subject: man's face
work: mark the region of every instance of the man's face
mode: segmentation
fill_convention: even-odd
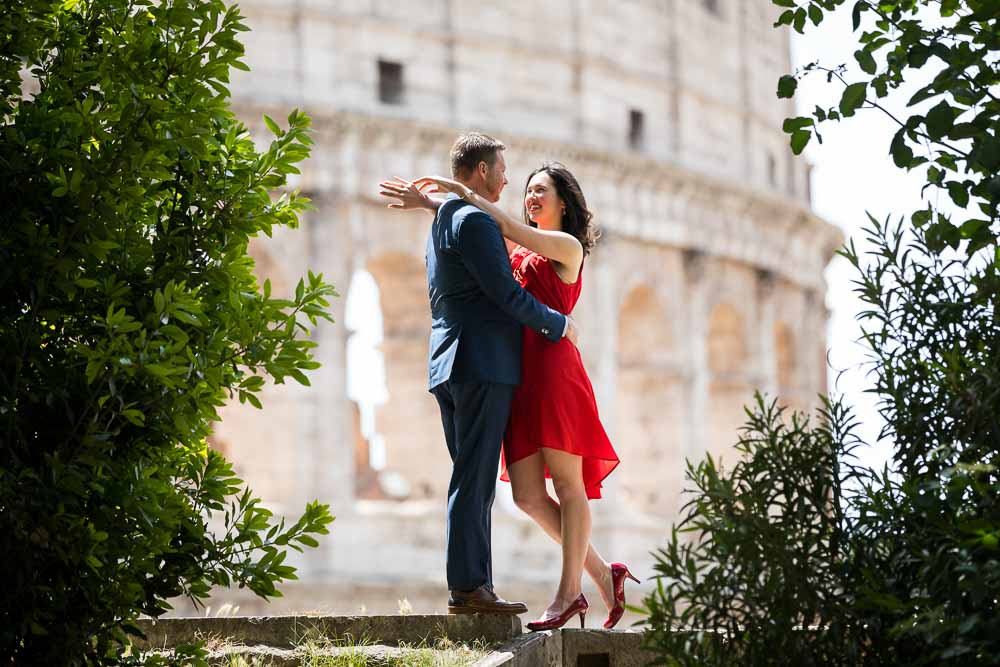
[[[487,194],[487,198],[490,202],[495,203],[499,200],[501,192],[508,182],[506,175],[506,166],[503,153],[502,151],[497,151],[495,160],[492,166],[486,163],[486,172],[484,176],[484,183]]]

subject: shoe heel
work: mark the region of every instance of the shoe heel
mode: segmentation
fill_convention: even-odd
[[[581,612],[579,615],[581,626],[581,628],[585,628],[585,618],[586,612]]]
[[[641,583],[640,580],[635,577],[630,571],[626,570],[625,575],[626,573],[626,577],[630,579],[636,583]]]

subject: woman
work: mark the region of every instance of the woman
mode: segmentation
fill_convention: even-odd
[[[600,498],[601,482],[620,462],[599,420],[594,394],[577,348],[567,340],[552,344],[528,328],[523,329],[522,382],[515,390],[503,446],[501,479],[511,482],[515,502],[563,547],[561,580],[554,599],[541,618],[526,625],[531,630],[556,629],[578,614],[582,625],[589,605],[581,592],[581,573],[585,568],[599,589],[610,613],[603,627],[614,628],[624,612],[624,578],[637,580],[623,563],[607,563],[589,543],[591,522],[588,499]],[[559,163],[546,163],[529,176],[524,195],[523,224],[461,183],[440,177],[425,177],[411,183],[399,178],[381,183],[381,194],[400,200],[389,208],[436,210],[440,203],[422,191],[453,193],[492,216],[504,237],[517,244],[511,254],[512,269],[518,282],[541,302],[562,313],[571,313],[581,293],[583,263],[598,237],[579,184],[567,168]],[[551,476],[558,500],[551,499],[546,489],[545,478]]]

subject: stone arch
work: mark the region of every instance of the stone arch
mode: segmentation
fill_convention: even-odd
[[[683,378],[671,362],[671,333],[667,312],[654,288],[642,283],[629,290],[621,303],[618,316],[616,431],[612,437],[622,463],[615,475],[616,490],[623,502],[640,512],[673,518],[678,511],[683,478],[683,419],[686,396]]]
[[[376,409],[376,427],[384,442],[385,454],[385,468],[381,475],[383,490],[387,496],[397,498],[443,498],[446,494],[450,463],[444,443],[437,403],[427,389],[427,360],[430,317],[424,260],[412,254],[400,252],[386,252],[368,261],[366,267],[378,285],[384,326],[384,339],[381,345],[388,388],[388,400]]]
[[[713,457],[732,463],[732,454],[739,435],[739,430],[746,420],[744,408],[752,404],[753,396],[753,386],[750,375],[751,365],[748,350],[745,318],[735,306],[727,303],[719,303],[712,309],[709,319],[707,346],[709,373],[708,423],[706,448]]]

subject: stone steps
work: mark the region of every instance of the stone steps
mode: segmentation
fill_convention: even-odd
[[[610,631],[587,629],[571,629],[523,634],[519,617],[493,614],[461,615],[426,615],[344,616],[297,615],[254,617],[203,617],[142,620],[138,625],[146,635],[146,641],[135,641],[140,651],[168,652],[179,644],[201,640],[206,642],[212,664],[227,665],[238,655],[250,666],[295,667],[327,657],[343,657],[349,664],[365,664],[373,667],[431,663],[446,656],[453,658],[456,664],[473,664],[478,667],[628,667],[648,664],[654,656],[641,651],[642,632],[626,630]],[[484,655],[476,661],[470,647]]]

